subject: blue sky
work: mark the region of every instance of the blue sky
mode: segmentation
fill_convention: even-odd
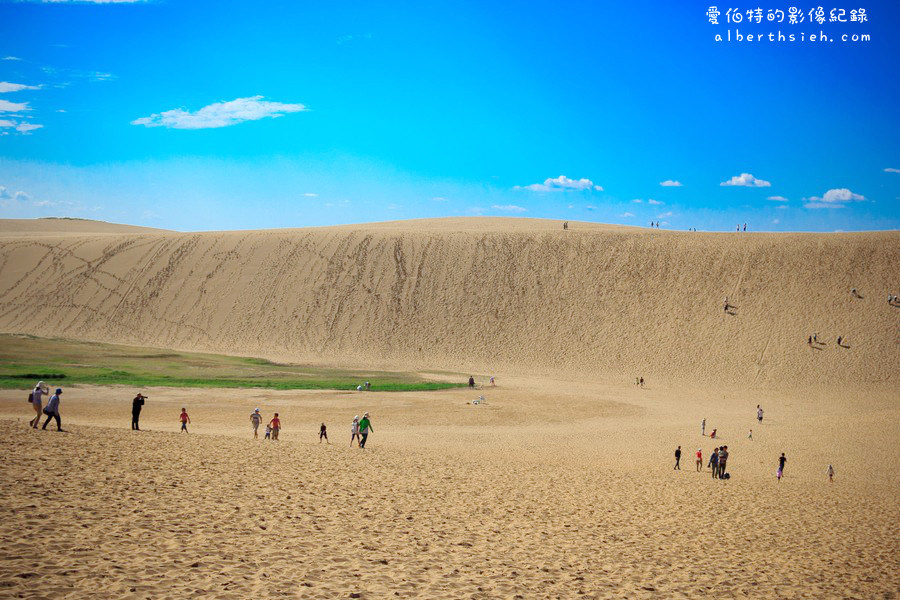
[[[900,229],[900,78],[896,77],[900,43],[900,2],[867,2],[865,22],[849,22],[850,4],[824,7],[845,9],[848,22],[760,23],[709,23],[706,3],[645,2],[515,3],[460,2],[394,3],[376,8],[363,2],[199,2],[170,0],[142,2],[0,2],[0,217],[73,216],[184,230],[288,227],[460,215],[499,215],[597,221],[645,226],[653,219],[672,229],[730,230],[746,221],[752,231]],[[826,35],[830,42],[715,41],[715,36],[779,33]],[[870,41],[841,41],[844,35],[871,35]],[[773,1],[763,12],[791,5]]]

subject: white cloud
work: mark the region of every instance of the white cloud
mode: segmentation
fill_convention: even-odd
[[[520,206],[509,204],[511,205],[492,205],[492,209],[497,210],[511,212],[516,212],[520,213],[523,212],[527,212],[526,208]]]
[[[657,219],[661,219],[672,216],[673,214],[673,212],[669,211],[668,212],[662,213],[658,215],[657,214]]]
[[[584,178],[578,180],[574,180],[562,175],[558,177],[545,179],[543,183],[524,186],[515,186],[514,189],[523,189],[533,191],[545,192],[554,191],[581,191],[590,190],[603,191],[602,186],[594,184],[590,179]]]
[[[585,206],[585,209],[589,211],[596,211],[597,209],[597,207],[593,205],[589,204]]]
[[[789,207],[786,205],[782,204],[775,207],[776,210],[787,210]]]
[[[318,197],[319,195],[318,193],[314,193],[309,192],[302,194],[306,197]]]
[[[812,209],[821,208],[843,208],[847,202],[853,202],[866,200],[864,196],[854,193],[846,188],[829,189],[821,198],[813,196],[807,199],[803,207]]]
[[[16,103],[1,99],[0,100],[0,113],[21,112],[30,110],[27,102],[21,103]]]
[[[652,199],[648,199],[647,202],[648,204],[653,205],[660,205],[664,204],[663,202],[656,200]]]
[[[636,216],[632,213],[630,212],[626,212],[621,215],[622,218],[630,218]]]
[[[22,191],[18,191],[12,194],[5,186],[0,186],[0,201],[4,205],[8,204],[8,201],[26,202],[30,199],[29,195]]]
[[[682,183],[676,180],[667,180],[659,183],[660,186],[667,187],[682,187],[683,185]]]
[[[70,4],[74,3],[91,4],[89,3],[98,4],[130,3],[141,3],[147,0],[38,0],[43,3],[54,4],[62,4],[66,3]]]
[[[263,100],[263,96],[256,96],[238,99],[231,101],[214,103],[192,112],[181,109],[174,109],[134,120],[130,124],[151,127],[163,127],[179,129],[194,129],[217,128],[235,125],[247,121],[281,117],[288,113],[307,111],[308,110],[303,104],[288,104]]]
[[[886,168],[885,167],[884,172],[891,173],[900,173],[900,169],[892,168]]]
[[[24,134],[28,134],[29,132],[43,127],[43,125],[30,123],[25,121],[18,121],[7,119],[0,119],[0,130],[5,129],[9,129]],[[0,135],[5,135],[9,132],[3,131]]]
[[[447,202],[448,200],[447,198],[443,197],[434,197],[433,196],[432,201],[439,202]]]
[[[778,202],[789,202],[788,198],[778,195],[773,195],[775,196],[770,196],[766,199],[768,200]]]
[[[22,59],[18,57],[12,56],[7,56],[0,59],[0,60],[9,61],[21,61]]]
[[[638,198],[637,199],[633,199],[632,202],[635,203],[639,204],[643,203],[643,200]]]
[[[14,92],[24,90],[35,90],[40,89],[40,86],[34,86],[22,84],[13,83],[9,82],[0,82],[0,93]]]
[[[734,176],[728,181],[720,183],[720,186],[732,186],[755,187],[768,187],[772,186],[770,182],[759,179],[748,173],[743,173],[738,176]]]

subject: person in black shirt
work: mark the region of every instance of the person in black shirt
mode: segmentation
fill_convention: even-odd
[[[142,395],[139,392],[133,400],[132,417],[132,430],[140,430],[139,425],[139,419],[142,408],[144,401],[147,397]]]
[[[784,467],[786,460],[785,454],[783,453],[782,453],[779,459],[779,470],[780,476],[783,476]]]
[[[330,444],[328,441],[326,425],[325,423],[322,423],[320,427],[319,439],[321,444],[322,439],[324,438],[326,442]]]
[[[676,462],[673,470],[680,470],[681,447],[682,446],[678,446],[675,452],[675,454]]]

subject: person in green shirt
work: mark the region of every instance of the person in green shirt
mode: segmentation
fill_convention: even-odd
[[[359,423],[359,431],[360,437],[359,448],[364,449],[369,432],[375,432],[371,425],[368,411],[363,416]]]

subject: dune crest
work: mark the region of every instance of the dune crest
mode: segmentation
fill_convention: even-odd
[[[895,266],[900,263],[900,233],[806,234],[690,233],[574,223],[564,232],[559,222],[530,219],[471,218],[286,230],[201,233],[147,232],[20,235],[0,227],[0,331],[248,355],[291,361],[394,368],[554,374],[585,378],[642,376],[746,386],[789,386],[818,385],[895,387],[899,384],[897,325],[900,309],[887,304],[887,294],[899,292]],[[806,337],[815,332],[824,343],[810,349]],[[727,295],[733,315],[722,310]],[[840,334],[849,348],[835,346]]]

